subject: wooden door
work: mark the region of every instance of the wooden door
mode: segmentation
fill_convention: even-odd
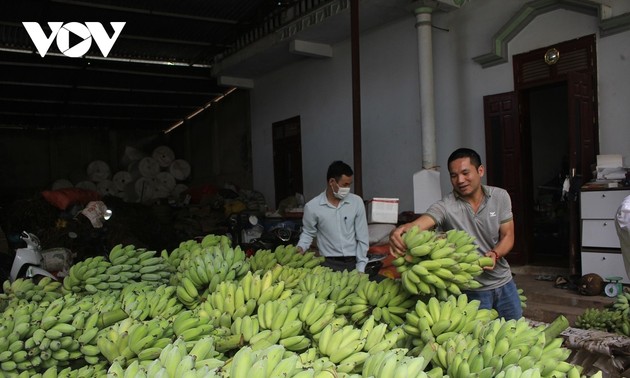
[[[519,125],[519,118],[517,97],[515,92],[484,96],[485,131],[486,141],[486,175],[488,184],[504,188],[510,194],[515,226],[515,245],[507,257],[509,262],[516,265],[527,264],[526,250],[527,242],[526,213],[524,191],[525,187],[522,162],[523,158],[521,132]]]
[[[301,153],[301,130],[300,117],[298,116],[272,124],[273,144],[274,174],[275,196],[275,204],[277,208],[281,200],[299,193],[303,194],[302,156]]]
[[[591,74],[580,72],[570,72],[568,76],[568,99],[570,152],[569,159],[571,182],[571,188],[569,196],[570,232],[569,257],[570,264],[569,268],[571,274],[579,274],[578,262],[580,254],[579,202],[581,185],[592,179],[592,165],[596,164],[596,159],[599,149],[597,126],[597,119],[595,109],[596,100],[593,88],[593,79]]]

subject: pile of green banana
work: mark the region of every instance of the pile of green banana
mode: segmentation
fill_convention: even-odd
[[[392,329],[404,323],[404,316],[416,303],[418,298],[412,295],[402,287],[402,283],[398,280],[387,278],[379,282],[365,280],[361,282],[353,293],[347,296],[347,298],[337,310],[337,314],[344,314],[357,324],[362,324],[370,315],[374,316],[376,321],[386,323]]]
[[[22,299],[27,301],[44,302],[50,302],[64,295],[58,290],[61,286],[61,282],[56,281],[49,277],[44,277],[37,283],[30,279],[24,278],[18,278],[13,282],[6,280],[3,284],[3,293],[0,293],[0,300],[8,302],[14,299]]]
[[[281,245],[272,250],[258,250],[250,259],[253,271],[262,270],[269,270],[278,264],[282,266],[296,268],[305,268],[310,269],[319,265],[324,261],[324,257],[315,255],[317,254],[311,250],[304,253],[299,253],[297,247],[293,245]]]
[[[92,258],[75,264],[63,284],[45,279],[36,284],[27,279],[4,284],[6,308],[0,311],[0,376],[45,377],[125,377],[241,376],[245,370],[248,375],[277,376],[321,377],[386,377],[407,376],[435,378],[445,376],[484,376],[490,371],[495,376],[579,376],[580,370],[566,363],[567,351],[555,333],[520,322],[499,322],[495,311],[478,309],[478,301],[469,301],[465,296],[428,299],[426,303],[405,290],[401,281],[387,279],[378,283],[369,281],[365,274],[354,272],[334,272],[322,266],[311,268],[274,265],[271,269],[252,271],[247,258],[237,249],[232,249],[227,238],[211,236],[180,244],[177,254],[163,252],[161,256],[130,246],[117,246],[110,256],[117,264],[102,258]],[[198,287],[188,273],[197,261],[219,261],[219,270],[236,265],[244,270],[241,277],[234,271],[213,286],[210,280]],[[171,281],[162,275],[147,276],[150,263],[179,276]],[[113,288],[101,275],[121,266],[113,275],[125,285],[119,289]]]
[[[473,278],[481,274],[484,266],[491,266],[493,262],[492,258],[482,256],[479,252],[472,236],[462,230],[450,230],[444,234],[428,230],[421,231],[415,225],[402,236],[407,248],[405,256],[399,257],[392,262],[401,274],[401,280],[406,290],[413,294],[421,294],[435,296],[443,300],[450,294],[459,295],[462,289],[470,289],[479,288],[480,284]]]
[[[580,377],[582,368],[566,362],[572,351],[562,347],[563,338],[553,336],[561,329],[554,326],[544,326],[532,327],[525,318],[507,321],[501,318],[490,321],[473,329],[471,333],[459,333],[451,337],[438,346],[433,362],[435,366],[441,366],[449,376],[455,378],[477,376],[481,378],[497,377],[502,371],[505,376],[512,376],[519,371],[510,369],[515,366],[521,368],[519,377]],[[568,326],[568,322],[563,318],[559,323]]]

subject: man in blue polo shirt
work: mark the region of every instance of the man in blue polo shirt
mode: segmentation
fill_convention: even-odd
[[[335,270],[356,270],[363,272],[368,261],[367,256],[369,241],[365,206],[361,197],[349,192],[353,181],[353,172],[350,166],[341,161],[335,161],[328,167],[326,190],[308,202],[305,206],[302,220],[303,226],[297,248],[302,252],[309,249],[314,238],[317,238],[317,247],[320,254],[327,259],[322,265],[327,266]]]

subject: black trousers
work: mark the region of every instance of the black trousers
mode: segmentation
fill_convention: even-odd
[[[351,271],[356,269],[356,258],[351,256],[349,257],[326,257],[325,261],[320,265],[328,267],[335,271],[341,271],[346,270]]]

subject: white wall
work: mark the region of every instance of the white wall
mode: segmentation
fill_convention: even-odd
[[[410,13],[409,17],[361,36],[361,77],[363,152],[363,186],[365,199],[376,196],[397,197],[401,198],[400,211],[413,210],[412,174],[420,169],[422,160],[418,86],[417,43],[414,17]],[[252,137],[254,168],[254,188],[263,192],[268,199],[274,198],[271,129],[271,123],[297,115],[302,116],[303,162],[305,196],[308,200],[325,188],[325,169],[332,160],[341,159],[352,164],[352,138],[350,58],[349,42],[334,45],[334,57],[326,60],[309,60],[277,71],[257,80],[252,91]],[[441,166],[443,191],[451,189],[445,167],[446,159],[452,150],[461,146],[475,148],[485,160],[485,141],[483,121],[483,96],[513,90],[512,61],[485,69],[472,61],[473,57],[490,52],[493,36],[526,1],[487,0],[482,2],[473,2],[452,13],[434,15],[433,24],[450,31],[433,30],[436,118],[437,158]],[[626,104],[630,95],[630,31],[597,39],[599,97],[600,153],[623,153],[626,163],[630,164],[630,147],[626,144],[630,137],[630,108]],[[538,17],[509,43],[509,55],[516,54],[598,32],[597,18],[572,11],[557,10]],[[627,10],[627,5],[622,0],[612,1],[614,15]]]

